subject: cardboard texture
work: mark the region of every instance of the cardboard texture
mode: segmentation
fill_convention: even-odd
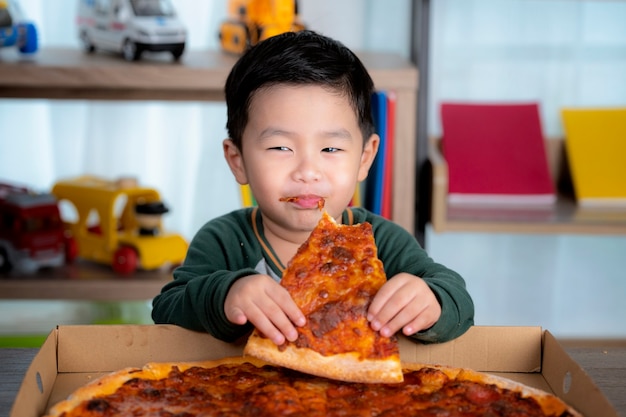
[[[10,417],[40,417],[55,403],[65,398],[77,388],[104,374],[128,367],[140,367],[149,362],[194,361],[215,359],[230,356],[241,356],[244,344],[231,344],[219,341],[204,333],[194,332],[170,325],[81,325],[75,326],[59,326],[51,332],[26,373],[11,412]],[[439,344],[424,345],[403,337],[400,339],[401,357],[403,361],[465,367],[506,377],[540,389],[553,392],[587,416],[619,417],[617,413],[587,375],[566,353],[551,334],[538,327],[493,327],[475,326],[462,336],[450,342]]]

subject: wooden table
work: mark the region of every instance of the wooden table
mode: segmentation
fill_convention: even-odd
[[[581,343],[566,342],[562,344],[573,359],[577,361],[587,372],[610,401],[621,416],[626,417],[626,343],[605,343],[607,344],[580,342]],[[22,379],[30,363],[38,351],[32,348],[12,349],[0,349],[0,416],[8,416]]]

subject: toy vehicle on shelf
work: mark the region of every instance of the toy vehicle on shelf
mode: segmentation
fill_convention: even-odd
[[[57,182],[53,187],[52,192],[58,199],[65,224],[77,243],[79,257],[89,260],[110,265],[116,273],[123,275],[131,274],[139,268],[149,270],[171,267],[181,264],[186,254],[188,245],[184,238],[179,234],[165,232],[162,227],[161,217],[168,209],[162,202],[158,191],[152,188],[140,187],[135,179],[125,178],[113,181],[93,176],[83,176]],[[69,218],[71,214],[75,214],[75,218]]]
[[[305,26],[299,21],[297,0],[228,0],[228,19],[221,24],[219,32],[220,43],[223,50],[238,54],[242,53],[249,47],[263,40],[275,35],[286,32],[303,30]]]
[[[27,21],[17,1],[13,0],[0,0],[0,47],[8,47],[15,46],[22,54],[30,54],[35,53],[38,49],[37,29],[34,23]]]
[[[76,246],[74,241],[66,235],[56,198],[52,194],[34,193],[26,188],[0,182],[0,272],[34,273],[41,268],[50,267],[58,267],[72,261],[76,255]]]
[[[78,0],[78,14],[77,18],[78,34],[85,50],[90,53],[98,49],[121,53],[127,61],[134,61],[139,59],[144,51],[160,52],[165,51],[171,53],[176,61],[183,55],[185,47],[187,31],[183,24],[178,18],[170,0]]]

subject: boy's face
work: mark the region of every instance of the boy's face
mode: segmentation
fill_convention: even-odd
[[[242,155],[229,140],[224,142],[225,156],[239,184],[249,184],[266,221],[270,221],[287,231],[311,231],[317,223],[321,215],[318,205],[319,199],[325,199],[325,209],[337,219],[351,200],[358,182],[365,179],[377,150],[379,138],[375,135],[364,145],[356,114],[347,97],[318,86],[297,86],[279,85],[257,91],[252,100],[249,111],[249,119],[242,138]],[[295,198],[296,202],[280,202],[286,198]]]

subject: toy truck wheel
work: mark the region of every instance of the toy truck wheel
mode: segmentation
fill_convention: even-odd
[[[129,39],[126,39],[123,45],[122,52],[124,59],[128,61],[135,61],[139,59],[141,54],[141,51],[136,44],[136,43]]]
[[[81,33],[80,38],[83,48],[84,51],[88,53],[92,53],[96,50],[94,45],[89,38],[88,34],[84,31],[82,32]]]
[[[4,273],[9,272],[12,268],[12,266],[9,260],[7,250],[4,248],[0,248],[0,273]]]
[[[25,24],[20,24],[18,30],[23,33],[23,38],[19,48],[20,53],[28,54],[36,52],[38,48],[37,30],[33,23],[23,23]]]
[[[226,51],[238,54],[243,53],[252,43],[247,27],[243,23],[227,21],[223,23],[220,28],[219,37],[222,48]]]
[[[132,247],[124,246],[119,248],[115,251],[113,260],[112,264],[113,270],[117,273],[121,275],[127,275],[131,274],[136,270],[138,261],[138,256],[136,251]]]
[[[183,47],[177,48],[173,51],[172,52],[173,57],[175,61],[178,61],[181,57],[184,51],[184,45]]]
[[[71,236],[64,237],[65,251],[65,260],[66,264],[70,264],[74,262],[78,255],[78,244],[75,238]]]

